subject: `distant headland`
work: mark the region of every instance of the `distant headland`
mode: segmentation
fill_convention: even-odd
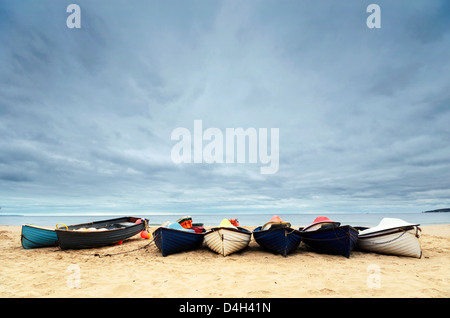
[[[421,213],[435,213],[450,212],[450,208],[446,208],[442,209],[438,209],[434,210],[424,211]]]

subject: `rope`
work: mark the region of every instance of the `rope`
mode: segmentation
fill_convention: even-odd
[[[145,245],[141,247],[128,251],[121,252],[115,253],[111,253],[100,255],[102,254],[97,253],[91,254],[93,253],[81,253],[81,255],[83,255],[96,256],[100,258],[105,257],[109,257],[118,255],[123,254],[125,254],[133,252],[146,248],[152,243],[154,242],[154,239],[153,239]]]
[[[383,242],[371,242],[371,245],[379,245],[391,243],[402,237],[406,232],[407,234],[407,231],[403,231],[399,236],[391,240]]]
[[[150,244],[154,243],[156,237],[159,237],[159,235],[153,236],[152,234],[152,240],[150,241],[145,245],[141,247],[128,251],[121,252],[110,254],[104,254],[103,256],[97,253],[93,254],[84,253],[83,255],[89,255],[98,256],[99,258],[103,257],[112,256],[134,252],[139,250],[147,248]],[[148,232],[148,225],[146,221],[145,222],[145,227]]]
[[[376,243],[378,242],[373,242],[370,244],[374,245],[378,245],[387,244],[395,241],[400,238],[407,233],[411,229],[404,229],[404,231],[397,237],[393,239],[388,241],[382,242]],[[416,227],[416,231],[415,235],[417,238],[419,237],[418,232],[418,230],[422,231],[421,230],[420,228]],[[408,233],[412,235],[414,234]]]
[[[420,227],[416,226],[416,232],[415,236],[418,238],[420,238],[420,235],[418,233],[419,230],[422,231]]]

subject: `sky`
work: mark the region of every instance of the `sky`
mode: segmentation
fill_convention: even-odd
[[[203,213],[418,212],[450,206],[450,4],[448,0],[348,1],[320,0],[180,0],[154,1],[76,0],[0,1],[0,214],[171,213],[189,214]],[[213,128],[224,133],[229,128],[279,128],[279,167],[275,174],[261,174],[262,163],[175,163],[170,153],[177,142],[170,137],[175,128],[184,127],[194,135],[194,120],[201,120],[203,129]],[[73,2],[81,8],[81,28],[68,28],[66,7]],[[366,7],[373,2],[380,6],[381,28],[368,28]]]

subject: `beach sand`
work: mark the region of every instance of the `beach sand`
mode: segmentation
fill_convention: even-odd
[[[321,297],[390,298],[394,297],[445,298],[450,297],[450,225],[421,226],[423,255],[421,259],[354,251],[349,259],[339,256],[318,254],[307,250],[303,244],[294,252],[285,257],[262,250],[252,238],[249,247],[238,253],[225,257],[214,253],[205,246],[197,250],[163,257],[154,244],[138,235],[119,245],[91,249],[62,251],[55,247],[26,250],[21,247],[20,240],[21,226],[0,226],[0,298],[21,298],[56,297],[60,298],[97,297],[114,298],[118,297],[185,298],[302,298]]]

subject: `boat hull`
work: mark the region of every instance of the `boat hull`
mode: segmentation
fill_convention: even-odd
[[[197,248],[201,246],[203,241],[203,233],[190,232],[181,230],[173,229],[164,227],[160,227],[152,233],[155,244],[161,252],[164,257],[171,254],[192,250]]]
[[[291,228],[281,228],[265,230],[261,230],[261,227],[258,227],[253,230],[253,236],[256,242],[263,248],[282,255],[285,256],[296,249],[299,245],[301,241],[301,233],[298,231]]]
[[[119,218],[69,226],[68,229],[56,229],[55,231],[58,237],[59,245],[62,250],[71,249],[82,249],[110,245],[127,239],[137,234],[146,229],[148,221],[139,223],[134,223],[140,218],[130,217]],[[101,231],[78,231],[76,230],[84,227],[104,228],[107,230]]]
[[[52,229],[31,225],[23,225],[21,233],[21,244],[24,249],[31,249],[36,248],[47,247],[58,246],[58,238],[56,233],[54,229]]]
[[[359,250],[384,254],[421,258],[422,252],[420,241],[420,237],[417,226],[413,228],[409,227],[410,228],[401,228],[381,231],[359,236],[357,247]]]
[[[302,241],[309,247],[319,253],[342,255],[349,258],[352,251],[356,246],[358,239],[358,231],[351,226],[347,225],[334,228],[323,229],[315,231],[301,231]]]
[[[224,256],[226,256],[240,251],[247,247],[250,241],[252,233],[246,229],[238,227],[237,229],[220,227],[218,228],[214,228],[208,231],[204,235],[204,240],[207,246],[213,251]]]

